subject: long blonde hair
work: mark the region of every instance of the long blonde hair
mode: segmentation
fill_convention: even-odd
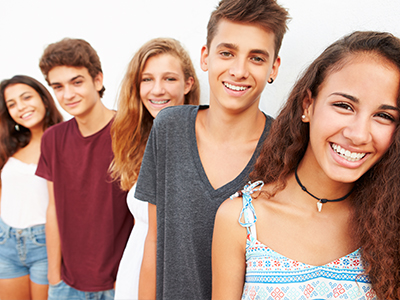
[[[118,110],[111,128],[112,143],[112,147],[114,154],[114,158],[110,166],[111,175],[114,180],[119,179],[123,190],[130,190],[137,180],[146,144],[153,122],[153,118],[144,106],[140,98],[140,86],[143,70],[148,59],[151,57],[162,54],[170,54],[177,58],[181,61],[181,65],[184,75],[185,81],[192,77],[194,80],[191,90],[185,96],[184,104],[189,104],[198,105],[200,96],[200,86],[190,57],[186,51],[177,40],[170,38],[157,38],[149,41],[143,45],[133,57],[128,66],[127,71],[122,82],[121,88],[118,100]]]

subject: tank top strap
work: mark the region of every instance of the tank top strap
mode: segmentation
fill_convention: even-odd
[[[237,192],[230,197],[232,199],[236,197],[242,197],[243,205],[238,221],[239,221],[240,225],[246,228],[248,233],[252,239],[256,239],[257,237],[255,222],[257,221],[257,217],[255,211],[252,201],[253,200],[251,195],[256,191],[261,190],[264,184],[262,181],[257,181],[253,183],[249,182],[242,190],[243,191]]]

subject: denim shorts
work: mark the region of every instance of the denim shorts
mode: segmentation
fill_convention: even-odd
[[[94,292],[86,292],[77,290],[67,285],[64,281],[60,281],[60,282],[54,285],[49,285],[48,298],[47,300],[86,300],[90,299],[97,300],[114,300],[114,289],[104,291]]]
[[[47,261],[45,229],[45,225],[38,225],[23,229],[13,228],[4,223],[0,217],[0,279],[9,279],[30,275],[30,280],[35,283],[40,284],[48,284],[47,275],[48,262]]]

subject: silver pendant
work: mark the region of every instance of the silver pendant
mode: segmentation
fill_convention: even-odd
[[[317,205],[318,212],[321,212],[323,203],[319,201],[318,200]]]

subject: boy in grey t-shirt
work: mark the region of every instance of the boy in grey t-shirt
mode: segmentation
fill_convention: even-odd
[[[138,199],[149,202],[149,229],[146,241],[139,286],[139,299],[211,299],[211,244],[215,213],[221,203],[233,193],[242,188],[255,161],[259,148],[267,133],[271,119],[258,109],[261,94],[267,82],[272,83],[277,76],[280,60],[278,53],[286,28],[287,12],[273,0],[223,0],[212,14],[208,26],[207,45],[203,46],[201,53],[201,68],[208,72],[210,88],[210,105],[197,107],[192,106],[168,108],[160,113],[154,123],[143,160],[135,195]]]

